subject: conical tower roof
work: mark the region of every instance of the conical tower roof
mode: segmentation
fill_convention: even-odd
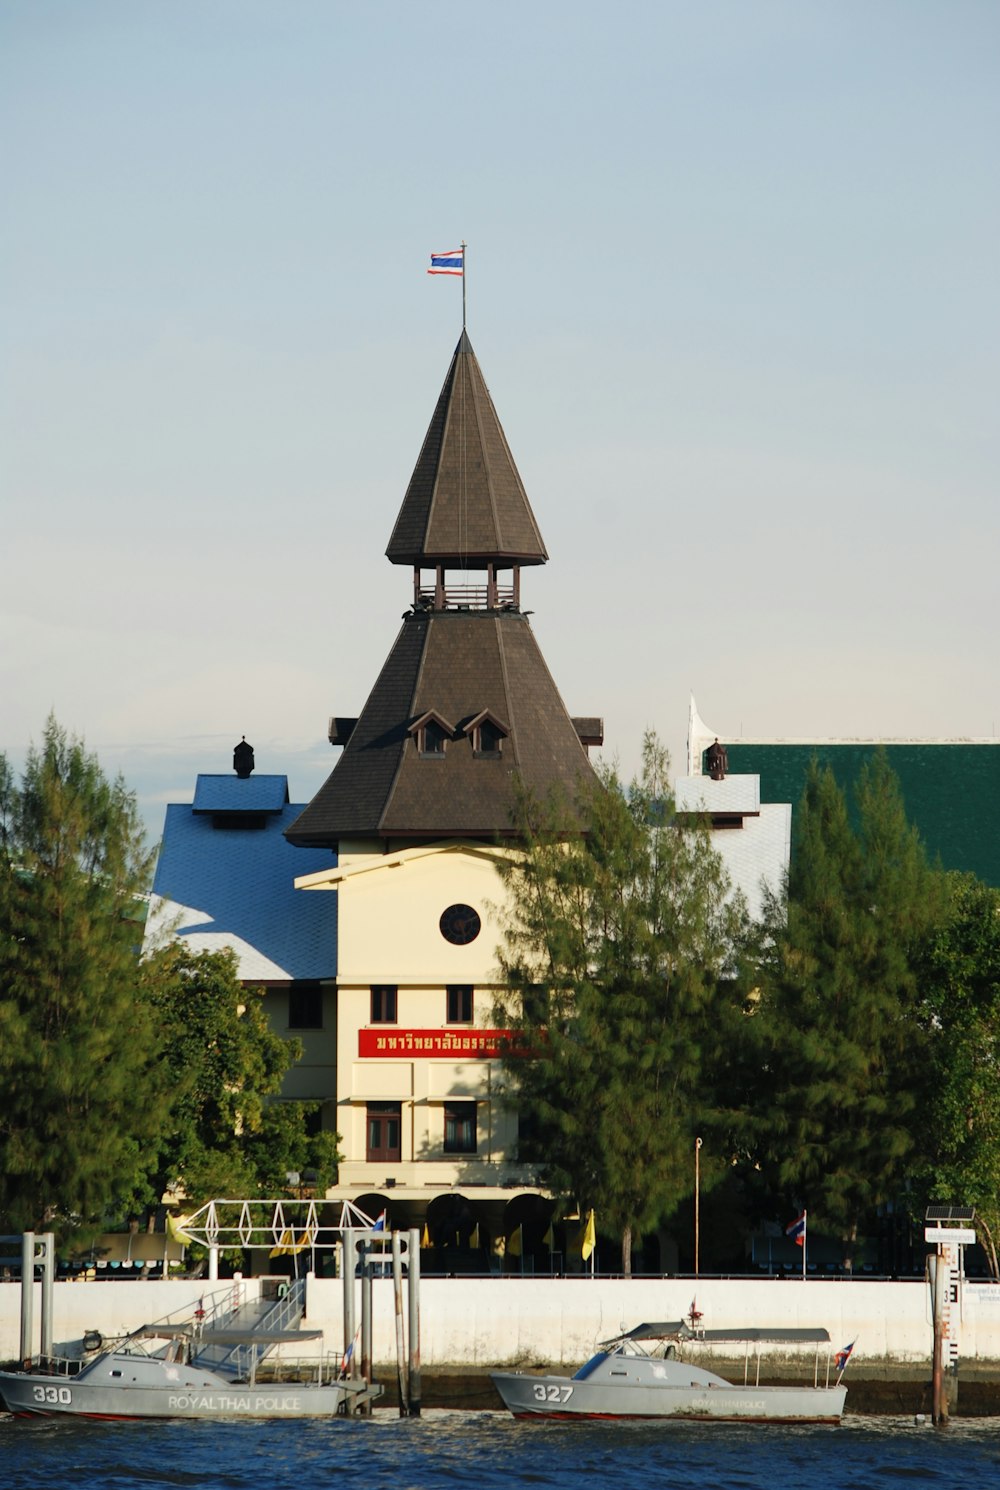
[[[547,552],[468,335],[463,329],[386,551],[392,563],[429,567],[438,566],[534,565],[547,562]]]
[[[526,616],[517,613],[448,611],[407,614],[393,649],[329,779],[285,834],[292,843],[303,846],[336,845],[341,838],[377,838],[400,841],[459,837],[489,841],[513,834],[518,779],[540,800],[560,788],[569,804],[593,773],[582,738],[583,726],[600,722],[571,720],[542,656]],[[433,725],[438,742],[433,750],[422,731]]]

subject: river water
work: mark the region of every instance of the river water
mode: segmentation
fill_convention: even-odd
[[[518,1423],[504,1413],[431,1410],[418,1420],[404,1420],[382,1409],[369,1420],[241,1423],[80,1423],[0,1418],[0,1487],[4,1490],[127,1490],[137,1487],[181,1487],[185,1490],[328,1490],[351,1483],[367,1490],[493,1490],[514,1485],[576,1490],[582,1485],[638,1490],[903,1490],[906,1486],[1000,1488],[1000,1419],[955,1420],[941,1431],[912,1419],[849,1418],[838,1428],[665,1424]]]

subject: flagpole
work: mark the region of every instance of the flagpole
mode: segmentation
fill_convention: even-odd
[[[700,1187],[700,1152],[702,1145],[702,1137],[695,1137],[695,1184],[694,1207],[694,1268],[695,1278],[699,1276]]]
[[[467,246],[464,239],[461,244],[462,254],[462,279],[463,283],[462,292],[463,333],[466,329],[466,293],[467,261],[466,254]]]

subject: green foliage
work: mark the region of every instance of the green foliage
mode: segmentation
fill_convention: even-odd
[[[162,1032],[164,1062],[173,1092],[170,1119],[162,1134],[153,1182],[157,1194],[180,1188],[188,1200],[196,1202],[223,1196],[239,1198],[284,1192],[287,1171],[315,1168],[325,1184],[333,1182],[337,1161],[336,1134],[309,1134],[314,1104],[274,1101],[287,1068],[302,1054],[299,1042],[284,1040],[272,1031],[264,1011],[262,992],[241,985],[235,952],[195,952],[175,941],[153,953],[141,964],[144,994],[158,1018]]]
[[[496,1019],[519,1032],[529,1057],[514,1055],[504,1063],[515,1088],[522,1133],[520,1156],[536,1166],[549,1185],[574,1195],[583,1210],[595,1208],[599,1225],[622,1235],[625,1271],[629,1270],[632,1238],[665,1220],[693,1187],[693,1140],[716,1118],[724,1049],[735,1034],[743,1003],[732,962],[742,926],[742,907],[728,900],[726,876],[703,828],[674,826],[666,753],[652,733],[644,739],[642,776],[625,790],[614,772],[605,772],[598,784],[583,787],[576,805],[523,803],[524,853],[500,865],[512,908],[501,960],[508,989],[496,1008]]]
[[[948,915],[933,935],[922,966],[922,1019],[929,1055],[922,1107],[927,1159],[919,1175],[931,1200],[974,1206],[995,1275],[997,1271],[995,1243],[1000,1236],[1000,917],[1000,893],[969,875],[948,875]]]
[[[43,1229],[83,1236],[99,1228],[105,1215],[128,1208],[142,1184],[143,1157],[160,1129],[167,1103],[159,1060],[157,1021],[136,990],[136,945],[141,938],[142,895],[148,886],[151,863],[144,846],[135,800],[121,780],[107,781],[93,755],[49,717],[40,749],[31,749],[19,783],[4,756],[0,758],[0,1223],[6,1230]]]
[[[857,788],[858,830],[851,828],[844,796],[829,769],[811,768],[796,824],[786,906],[773,906],[757,1031],[763,1062],[756,1114],[757,1156],[778,1191],[806,1206],[817,1224],[837,1229],[849,1248],[864,1214],[902,1190],[917,1138],[914,1111],[925,1052],[917,1019],[919,958],[942,913],[942,876],[930,867],[915,829],[908,825],[898,784],[883,751],[863,770]]]

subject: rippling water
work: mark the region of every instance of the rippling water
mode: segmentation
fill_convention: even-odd
[[[955,1420],[943,1431],[905,1419],[849,1419],[840,1428],[766,1428],[735,1425],[519,1424],[504,1414],[430,1411],[421,1420],[402,1420],[384,1409],[368,1420],[285,1423],[71,1423],[0,1418],[0,1485],[3,1490],[108,1490],[147,1486],[221,1490],[323,1490],[348,1479],[369,1490],[496,1490],[513,1485],[578,1490],[581,1485],[621,1486],[621,1490],[784,1490],[893,1490],[907,1482],[948,1488],[963,1481],[975,1488],[1000,1486],[1000,1419]]]

